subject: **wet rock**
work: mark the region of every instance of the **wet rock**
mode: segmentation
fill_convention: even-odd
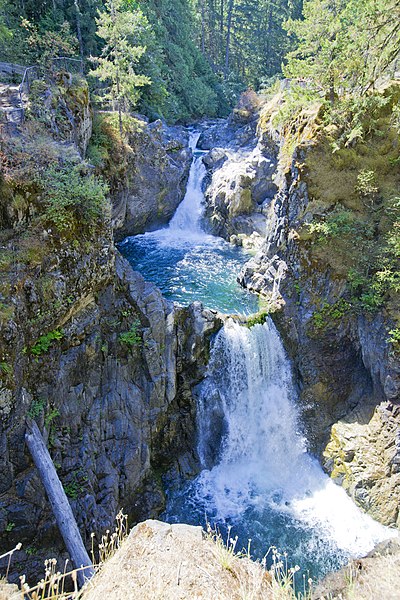
[[[276,186],[276,193],[262,202],[261,207],[266,223],[264,244],[243,268],[238,278],[242,286],[263,296],[274,310],[280,307],[273,317],[284,339],[285,345],[292,359],[299,386],[299,400],[303,425],[310,450],[321,458],[327,471],[349,492],[357,503],[379,520],[398,525],[398,508],[400,493],[398,482],[397,431],[400,425],[400,416],[397,411],[400,395],[400,362],[387,341],[391,322],[386,311],[377,311],[375,315],[363,315],[351,310],[347,295],[346,276],[339,256],[335,261],[335,250],[321,258],[316,256],[310,239],[307,235],[307,225],[325,215],[328,208],[310,197],[307,182],[311,176],[304,167],[307,162],[307,143],[296,150],[290,165],[279,160],[279,134],[260,120],[258,146],[266,157],[276,165],[276,171],[260,181],[263,186],[266,178]],[[219,215],[216,222],[221,232],[230,218],[225,200],[212,210]],[[220,171],[227,167],[227,160]]]
[[[38,332],[24,317],[32,305],[32,289],[42,313],[47,301],[40,292],[41,288],[34,279],[16,296],[18,336],[13,343],[26,345],[27,351],[20,356],[12,388],[2,388],[0,396],[0,439],[1,497],[0,514],[8,514],[13,526],[0,522],[0,542],[6,551],[16,540],[38,549],[38,560],[33,561],[28,554],[21,557],[18,569],[34,579],[38,576],[37,567],[51,550],[51,555],[62,556],[63,545],[54,526],[51,510],[24,444],[24,422],[28,414],[36,419],[48,442],[51,454],[86,542],[90,543],[90,531],[99,535],[112,525],[115,514],[122,505],[133,521],[162,511],[165,500],[159,472],[171,470],[184,474],[197,472],[198,459],[194,451],[195,411],[193,388],[204,375],[208,358],[209,336],[222,325],[216,313],[204,310],[199,302],[185,309],[175,309],[154,285],[146,282],[115,250],[104,233],[82,252],[73,247],[58,249],[59,261],[54,262],[58,281],[64,284],[57,287],[58,311],[47,312]],[[62,327],[63,336],[33,360],[29,355],[33,340],[37,340],[43,331],[52,331]],[[123,337],[131,331],[137,332],[125,342]]]
[[[255,232],[264,237],[266,233],[266,227],[265,206],[269,204],[278,189],[273,180],[276,169],[276,157],[260,143],[256,135],[254,122],[238,129],[237,124],[229,121],[223,126],[216,126],[221,136],[212,136],[213,130],[207,132],[209,141],[217,144],[203,160],[208,170],[206,179],[204,220],[208,229],[213,233],[229,240],[231,236],[242,234],[251,235]],[[243,129],[249,132],[249,136],[243,134]]]

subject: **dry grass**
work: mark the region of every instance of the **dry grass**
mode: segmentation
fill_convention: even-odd
[[[0,594],[0,600],[81,600],[84,590],[78,590],[78,580],[77,575],[79,571],[84,571],[85,567],[78,569],[69,569],[69,564],[67,560],[62,571],[58,570],[56,559],[45,560],[45,575],[37,585],[31,586],[26,583],[25,576],[20,577],[21,589],[17,590],[15,586],[4,591],[4,599]],[[97,553],[100,560],[95,561],[94,534],[92,534],[92,560],[95,565],[96,572],[100,571],[105,563],[115,554],[122,544],[128,533],[127,526],[127,516],[121,510],[116,517],[116,524],[113,531],[107,530],[101,539]],[[19,543],[13,550],[1,556],[0,558],[8,558],[7,578],[11,561],[14,553],[22,547]]]
[[[96,575],[79,591],[77,584],[77,570],[67,571],[67,565],[62,573],[56,570],[56,560],[46,561],[46,575],[38,585],[30,588],[21,577],[22,591],[16,591],[14,586],[8,586],[0,581],[0,600],[122,600],[133,598],[143,600],[375,600],[400,600],[400,592],[395,583],[400,580],[400,552],[353,561],[348,567],[337,573],[331,574],[323,584],[312,590],[311,581],[304,581],[304,590],[294,590],[294,578],[299,566],[289,568],[287,555],[280,553],[272,547],[260,563],[250,559],[250,539],[248,549],[237,551],[237,538],[231,537],[230,529],[225,540],[219,532],[209,528],[206,535],[200,527],[170,524],[150,520],[138,525],[127,535],[125,514],[119,513],[114,531],[104,534],[98,549],[100,561],[96,566]],[[268,555],[273,564],[269,571],[265,568]],[[12,555],[19,546],[5,556]]]
[[[82,596],[82,600],[93,600],[110,597],[114,600],[126,600],[126,598],[175,600],[296,600],[292,585],[294,574],[298,567],[288,570],[285,557],[283,561],[275,549],[271,549],[273,566],[270,572],[265,567],[266,560],[258,562],[250,560],[250,541],[248,549],[237,551],[237,538],[232,538],[229,530],[225,541],[218,531],[209,530],[205,535],[201,528],[184,525],[171,525],[155,521],[147,521],[135,527],[120,549],[88,585]],[[303,600],[311,597],[308,593]]]
[[[393,539],[387,547],[381,548],[380,552],[374,552],[372,556],[351,561],[349,565],[338,572],[329,574],[317,587],[313,596],[313,600],[400,600],[400,589],[398,583],[400,579],[400,543]]]

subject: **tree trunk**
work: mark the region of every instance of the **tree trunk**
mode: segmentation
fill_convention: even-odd
[[[201,49],[204,56],[205,53],[205,0],[201,0]]]
[[[334,74],[332,68],[330,68],[329,77],[329,99],[332,106],[334,105],[335,101],[335,81]]]
[[[72,560],[76,569],[83,567],[88,567],[77,572],[78,581],[80,586],[84,584],[86,580],[92,577],[94,573],[93,566],[82,540],[79,530],[70,505],[42,436],[35,421],[29,420],[25,436],[26,442],[45,489],[60,531]]]
[[[83,62],[84,56],[84,48],[82,35],[81,31],[81,27],[80,20],[81,14],[78,2],[78,0],[74,0],[74,3],[76,11],[76,21],[77,35],[79,44],[80,54],[82,60]]]
[[[224,0],[220,0],[220,57],[218,61],[221,65],[222,66],[223,57],[224,37]]]
[[[231,31],[232,23],[232,16],[234,4],[234,0],[229,0],[228,10],[227,17],[227,28],[226,43],[225,56],[224,79],[227,78],[229,70],[230,48]]]

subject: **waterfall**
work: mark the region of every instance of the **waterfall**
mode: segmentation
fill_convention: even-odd
[[[168,227],[127,238],[119,246],[121,251],[135,269],[141,272],[145,278],[156,283],[166,297],[184,305],[197,300],[203,302],[206,307],[215,309],[225,313],[235,313],[250,314],[256,312],[258,307],[257,298],[239,286],[237,282],[237,274],[248,257],[243,249],[231,245],[223,239],[210,235],[203,231],[201,224],[204,198],[202,190],[202,185],[206,170],[201,157],[206,153],[196,148],[200,132],[193,129],[190,133],[190,146],[193,152],[193,157],[185,197],[179,205]]]
[[[271,319],[263,325],[255,325],[249,330],[230,319],[217,336],[212,348],[207,375],[198,392],[198,450],[204,469],[192,486],[193,503],[200,506],[218,522],[245,523],[250,530],[268,528],[277,536],[273,543],[284,543],[290,527],[292,532],[287,539],[288,543],[295,538],[300,555],[313,549],[323,557],[327,555],[344,557],[365,555],[378,542],[391,536],[391,532],[358,509],[342,488],[336,485],[322,470],[318,462],[308,454],[299,427],[290,365],[279,336]],[[310,562],[317,560],[315,554]]]
[[[189,145],[192,150],[194,155],[189,174],[188,182],[185,196],[176,211],[169,225],[168,232],[173,236],[185,234],[185,236],[190,235],[200,236],[204,235],[200,222],[203,210],[203,201],[202,182],[206,172],[202,159],[204,152],[195,150],[200,134],[198,131],[191,131],[190,136]]]

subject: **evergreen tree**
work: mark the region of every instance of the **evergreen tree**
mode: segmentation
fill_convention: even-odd
[[[158,114],[172,121],[196,118],[206,115],[211,116],[221,115],[227,112],[227,106],[220,83],[212,71],[208,62],[195,43],[196,25],[196,16],[187,0],[150,0],[140,3],[153,28],[159,48],[158,59],[153,52],[154,59],[152,67],[157,73],[158,82],[164,82],[163,86],[158,85],[157,95],[160,102],[157,108]],[[152,104],[152,93],[157,90],[150,85],[145,94],[147,105]],[[163,96],[162,89],[166,92]]]
[[[287,20],[286,27],[289,32],[295,35],[298,41],[297,49],[288,55],[284,71],[285,76],[297,79],[306,79],[318,89],[323,90],[333,104],[336,94],[348,92],[364,93],[392,68],[400,51],[400,2],[396,0],[307,0],[304,5],[304,19]]]
[[[100,57],[93,59],[98,65],[90,74],[102,81],[108,83],[104,97],[112,101],[113,107],[118,109],[120,133],[122,137],[122,112],[126,111],[137,102],[139,95],[137,89],[152,82],[147,76],[136,73],[135,69],[139,60],[146,51],[145,46],[136,45],[136,38],[148,27],[148,23],[140,9],[130,10],[124,10],[124,0],[106,0],[105,10],[100,12],[96,21],[98,28],[96,34],[106,42]]]

